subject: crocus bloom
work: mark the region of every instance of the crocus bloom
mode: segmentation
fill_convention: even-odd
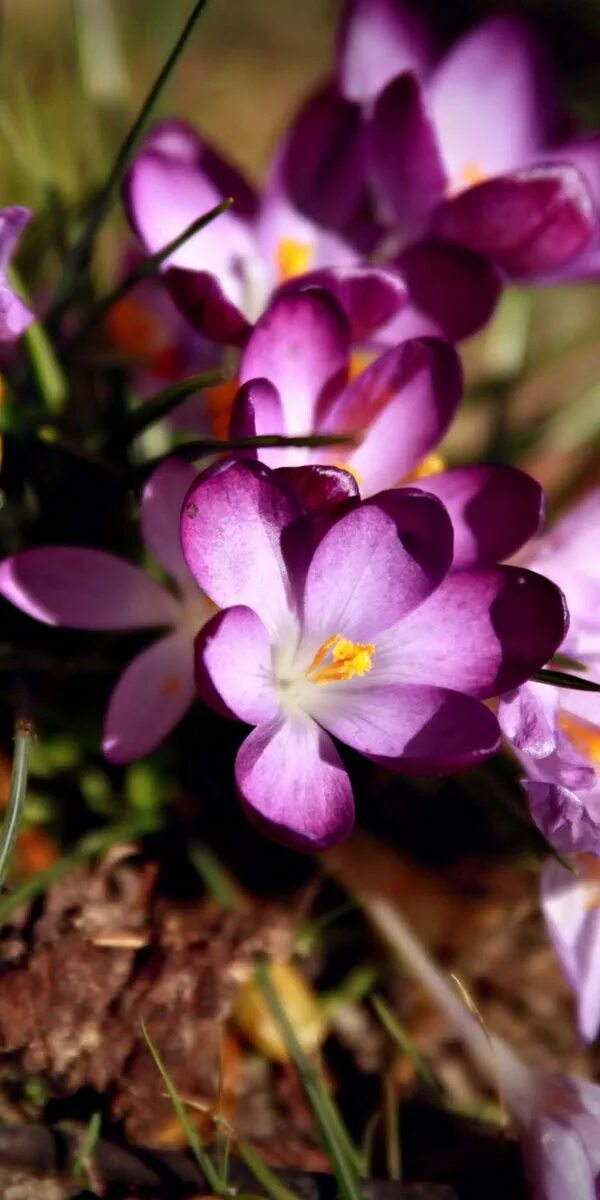
[[[178,587],[175,595],[144,571],[115,555],[90,548],[66,546],[40,546],[18,552],[0,562],[0,594],[38,621],[67,628],[108,631],[166,628],[170,631],[137,655],[121,675],[111,696],[105,720],[103,748],[108,759],[119,764],[144,756],[166,737],[183,716],[194,698],[193,641],[198,630],[215,609],[198,589],[182,558],[178,536],[179,513],[185,494],[196,474],[192,466],[171,458],[158,467],[144,488],[141,507],[141,529],[147,547]]]
[[[196,646],[196,675],[199,694],[220,712],[256,726],[238,751],[235,768],[237,786],[249,810],[280,836],[317,849],[345,838],[353,824],[353,792],[332,737],[385,764],[405,772],[436,773],[462,768],[496,752],[499,732],[495,717],[479,700],[500,692],[507,680],[521,680],[550,656],[564,631],[565,615],[561,592],[541,576],[509,567],[450,572],[453,526],[440,500],[415,489],[392,490],[306,520],[287,481],[259,463],[230,460],[207,469],[191,489],[182,512],[182,543],[185,560],[201,588],[224,610],[205,626]]]
[[[8,271],[11,259],[21,235],[31,216],[30,210],[23,207],[13,206],[0,210],[0,348],[10,346],[20,338],[33,320],[33,313],[14,291],[8,281]]]
[[[483,1028],[479,1018],[467,1008],[420,943],[399,912],[384,894],[361,896],[362,904],[374,925],[410,972],[416,977],[459,1035],[472,1059],[494,1090],[498,1090],[519,1131],[524,1164],[533,1200],[597,1200],[600,1188],[600,1086],[583,1079],[556,1075],[528,1068],[505,1042]],[[337,861],[336,874],[343,876],[343,869]]]
[[[271,188],[262,206],[241,176],[205,145],[193,129],[182,121],[168,120],[156,127],[146,140],[129,171],[125,188],[125,205],[132,226],[147,251],[154,254],[185,230],[193,221],[231,195],[235,206],[184,243],[164,264],[164,279],[178,305],[194,326],[216,342],[236,346],[245,344],[252,325],[280,284],[306,287],[317,281],[335,295],[344,308],[356,340],[361,340],[396,315],[406,302],[406,286],[396,272],[363,264],[356,249],[341,237],[328,232],[293,209],[284,197]]]
[[[347,375],[356,369],[356,355],[351,359],[351,336],[345,316],[331,295],[317,289],[278,297],[256,324],[241,359],[240,372],[241,389],[233,405],[231,432],[234,437],[264,434],[304,435],[309,433],[348,434],[357,438],[357,446],[267,448],[252,453],[270,467],[288,467],[311,463],[333,463],[352,472],[364,497],[419,476],[419,486],[440,498],[450,513],[454,528],[454,566],[496,562],[512,554],[537,531],[544,512],[543,492],[531,478],[512,467],[479,465],[445,470],[439,456],[432,455],[447,429],[459,404],[462,380],[459,359],[450,344],[435,338],[410,339],[379,356],[346,384]]]

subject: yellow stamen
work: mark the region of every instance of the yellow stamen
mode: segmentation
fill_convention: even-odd
[[[454,181],[450,185],[448,192],[450,197],[454,196],[466,189],[477,185],[485,181],[488,177],[486,172],[476,160],[470,160],[465,163],[456,174]]]
[[[345,681],[357,676],[363,676],[372,669],[372,659],[376,649],[373,643],[364,644],[352,642],[337,632],[324,641],[317,651],[306,673],[306,677],[310,682],[322,685],[328,683]]]
[[[354,381],[374,360],[376,356],[375,352],[363,351],[355,351],[351,354],[349,366],[349,382]]]
[[[600,728],[580,718],[575,717],[563,712],[560,716],[559,722],[562,729],[576,749],[595,766],[600,768]]]
[[[290,239],[284,238],[279,241],[277,255],[277,263],[281,283],[303,274],[310,269],[313,260],[314,252],[313,246]]]
[[[446,464],[442,456],[435,452],[425,456],[412,472],[411,472],[404,478],[403,483],[409,483],[444,472],[446,469]]]

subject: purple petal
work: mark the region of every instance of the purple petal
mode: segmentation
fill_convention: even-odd
[[[237,786],[252,816],[279,840],[312,850],[325,849],[341,841],[350,834],[354,821],[354,804],[350,782],[335,747],[326,733],[306,717],[275,722],[255,729],[243,743],[238,753],[235,766]]]
[[[403,310],[407,301],[407,287],[396,271],[378,267],[358,265],[325,267],[308,273],[290,281],[281,289],[279,295],[315,286],[331,293],[343,311],[349,324],[352,342],[362,342],[369,338],[373,333]]]
[[[324,638],[337,633],[353,640],[370,641],[423,601],[439,583],[450,563],[452,552],[452,532],[448,516],[439,502],[421,492],[406,489],[382,493],[343,516],[329,529],[318,546],[308,568],[304,599],[304,626],[316,649]]]
[[[166,572],[185,588],[195,585],[182,555],[179,535],[181,512],[184,500],[197,475],[194,466],[174,456],[164,461],[151,475],[144,487],[141,500],[140,519],[142,535],[150,551]]]
[[[559,703],[558,690],[545,685],[530,682],[500,698],[498,717],[503,732],[517,750],[536,759],[545,759],[557,750],[559,729]]]
[[[423,75],[428,70],[432,57],[429,30],[415,9],[398,0],[349,0],[341,30],[338,71],[341,89],[346,98],[359,103],[372,100],[396,76],[409,69]]]
[[[44,623],[75,629],[100,630],[116,630],[137,629],[172,624],[179,620],[180,606],[176,598],[144,572],[126,561],[100,550],[68,546],[43,546],[24,550],[4,560],[0,565],[0,594],[27,614]]]
[[[336,737],[364,754],[400,771],[434,774],[463,769],[497,752],[500,745],[500,731],[494,715],[483,705],[471,697],[442,688],[396,684],[381,685],[369,683],[370,675],[363,680],[336,684],[318,689],[317,706],[310,713]]]
[[[242,357],[240,369],[240,383],[263,376],[278,388],[283,407],[287,435],[307,434],[315,430],[318,412],[336,392],[343,378],[349,353],[349,331],[341,309],[329,294],[315,289],[308,292],[283,295],[274,301],[257,323]]]
[[[424,231],[428,216],[446,195],[446,175],[439,150],[435,128],[428,114],[420,84],[414,75],[407,73],[394,80],[377,99],[368,128],[369,162],[373,183],[385,208],[394,220],[394,231],[405,243],[420,235]]]
[[[578,1025],[582,1038],[589,1043],[595,1039],[600,1025],[600,989],[597,982],[600,977],[600,909],[598,905],[598,882],[594,879],[586,878],[586,863],[578,877],[550,859],[543,868],[541,879],[542,906],[549,934],[565,974],[576,994]]]
[[[491,179],[467,190],[440,206],[434,219],[434,230],[441,236],[492,259],[513,278],[524,278],[560,267],[582,252],[594,237],[596,220],[589,191],[581,174],[574,167],[555,165],[545,167],[535,167]]]
[[[267,629],[254,611],[247,607],[237,606],[217,614],[201,631],[195,642],[195,665],[197,689],[202,699],[222,714],[254,725],[276,719],[279,708],[271,660],[271,641]]]
[[[483,698],[509,691],[529,678],[549,660],[563,640],[567,618],[563,594],[547,579],[532,572],[511,567],[453,571],[422,606],[386,635],[385,650],[388,676],[461,690]]]
[[[6,282],[6,276],[13,253],[24,229],[30,221],[31,213],[29,209],[17,205],[0,210],[0,344],[10,344],[19,339],[34,319],[33,312]]]
[[[252,438],[265,435],[280,435],[286,433],[283,410],[279,393],[269,380],[262,378],[250,380],[239,389],[232,408],[230,431],[230,438]],[[258,450],[250,449],[242,452],[243,456],[259,460],[269,466],[275,466],[288,454],[285,449],[273,449],[265,447]]]
[[[502,279],[498,270],[488,259],[441,240],[427,239],[408,247],[396,262],[407,283],[412,302],[423,312],[429,315],[451,341],[457,341],[471,335],[488,322],[495,308],[502,290]]]
[[[288,136],[281,155],[281,183],[285,192],[299,210],[325,229],[332,230],[365,251],[372,248],[378,230],[372,211],[372,204],[367,182],[364,127],[360,108],[342,98],[332,86],[328,86],[308,101]]]
[[[0,276],[4,276],[9,268],[11,259],[22,234],[31,219],[31,210],[21,206],[10,206],[0,210]]]
[[[250,333],[251,325],[240,309],[241,297],[236,297],[236,302],[232,301],[225,292],[218,277],[203,270],[186,270],[178,268],[169,268],[164,275],[165,283],[174,302],[180,312],[193,327],[219,344],[244,346]]]
[[[211,599],[221,607],[245,605],[255,610],[272,633],[289,620],[289,581],[282,548],[282,536],[286,527],[300,512],[291,494],[275,481],[268,469],[257,463],[227,460],[219,463],[204,472],[189,493],[182,512],[181,534],[184,557],[195,579]]]
[[[378,358],[351,383],[327,414],[322,427],[328,432],[363,433],[362,440],[356,449],[347,454],[347,462],[359,479],[363,496],[397,484],[440,442],[454,415],[461,396],[462,377],[459,359],[451,346],[437,339],[415,339],[405,342]],[[342,445],[337,453],[341,460],[344,456],[345,449]]]
[[[560,854],[569,855],[588,853],[598,854],[600,850],[600,815],[587,800],[568,788],[537,780],[525,780],[523,785],[528,797],[531,814],[536,824],[552,847]]]
[[[233,197],[236,212],[249,219],[256,217],[258,202],[255,192],[241,174],[205,141],[189,123],[178,118],[168,118],[158,123],[147,136],[141,150],[152,150],[184,165],[195,166],[203,172],[222,196]]]
[[[428,88],[428,97],[448,172],[458,188],[468,171],[488,175],[500,174],[525,164],[549,138],[553,120],[552,90],[547,61],[541,45],[526,22],[514,17],[498,16],[483,22],[460,39],[444,59],[434,74]]]
[[[331,508],[340,504],[360,499],[358,485],[355,479],[348,471],[336,467],[319,464],[311,464],[305,466],[286,468],[278,468],[274,473],[275,478],[295,494],[302,508],[307,512],[312,513]]]
[[[193,647],[191,637],[184,632],[177,632],[156,642],[136,657],[121,675],[112,693],[106,715],[103,739],[103,751],[111,762],[118,764],[126,763],[145,756],[163,741],[181,720],[194,699],[195,692],[193,674]]]
[[[545,516],[545,500],[543,491],[539,484],[524,472],[510,466],[496,465],[479,465],[453,469],[418,481],[421,487],[440,499],[449,512],[454,529],[454,568],[477,565],[490,565],[511,556],[537,532]]]

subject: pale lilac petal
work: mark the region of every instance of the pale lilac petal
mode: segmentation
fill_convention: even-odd
[[[289,152],[285,141],[273,162],[263,195],[255,231],[256,241],[267,268],[268,279],[272,288],[284,283],[284,263],[281,253],[287,243],[305,249],[307,271],[329,267],[333,264],[338,268],[355,265],[359,257],[358,250],[347,239],[309,217],[294,204],[285,183],[285,159]]]
[[[323,423],[323,429],[329,432],[362,433],[362,440],[356,449],[347,454],[346,461],[359,478],[363,496],[396,485],[418,465],[422,458],[440,442],[455,413],[461,396],[462,376],[459,359],[450,345],[437,339],[416,339],[405,342],[378,358],[353,381],[329,410]],[[341,445],[335,456],[343,461],[345,448]]]
[[[413,304],[430,317],[449,340],[456,342],[472,334],[485,325],[492,315],[502,291],[502,278],[500,272],[487,258],[446,242],[432,238],[415,243],[406,249],[397,260],[397,265],[406,281]]]
[[[541,684],[527,683],[520,688],[501,697],[498,712],[498,718],[503,732],[516,749],[535,758],[545,759],[556,750],[558,743],[558,724],[560,703],[558,689]]]
[[[140,520],[142,535],[148,548],[166,572],[185,588],[193,586],[193,581],[181,551],[179,530],[183,502],[197,475],[193,465],[173,456],[162,463],[151,475],[143,489],[140,510]]]
[[[387,634],[379,657],[386,662],[386,679],[435,685],[462,690],[483,698],[509,691],[529,678],[549,660],[563,640],[567,618],[563,594],[547,579],[535,573],[511,567],[452,571],[425,603]]]
[[[304,599],[304,623],[307,639],[314,643],[313,654],[325,638],[338,633],[352,640],[371,642],[380,631],[386,629],[422,602],[439,583],[448,568],[452,552],[452,533],[449,518],[439,502],[421,492],[405,489],[382,493],[343,516],[329,529],[318,546],[308,568]]]
[[[9,268],[11,259],[21,236],[31,217],[31,210],[22,206],[10,206],[0,210],[0,276],[4,276]]]
[[[34,314],[6,281],[6,277],[12,256],[23,231],[31,217],[30,209],[18,206],[11,206],[0,211],[0,344],[10,345],[20,338],[34,318]]]
[[[524,164],[547,142],[553,117],[552,96],[547,64],[543,49],[527,24],[516,17],[498,16],[481,23],[457,42],[434,73],[428,88],[428,97],[447,169],[456,187],[465,186],[464,174],[477,169],[484,176],[502,173]]]
[[[256,378],[244,383],[237,393],[232,409],[230,431],[230,438],[252,438],[265,435],[281,435],[286,433],[282,402],[278,391],[268,379]],[[259,449],[250,449],[242,452],[244,457],[256,458],[272,468],[287,459],[287,449],[263,447]]]
[[[291,601],[288,576],[282,545],[282,537],[286,527],[301,511],[292,494],[284,489],[260,463],[228,460],[220,463],[204,472],[189,493],[182,512],[181,531],[183,554],[194,577],[204,592],[220,607],[246,605],[256,611],[272,634],[283,625],[287,626]]]
[[[397,271],[369,265],[353,265],[322,267],[291,280],[281,288],[279,294],[283,294],[314,287],[320,288],[332,294],[344,313],[349,325],[352,342],[363,342],[405,308],[408,296],[406,285]]]
[[[343,379],[349,352],[349,330],[341,309],[329,294],[316,290],[308,292],[283,295],[276,299],[256,324],[242,358],[240,369],[240,383],[261,377],[268,379],[279,391],[284,411],[286,432],[289,436],[307,434],[315,430],[318,411],[338,389]]]
[[[537,533],[545,515],[545,500],[543,490],[537,482],[523,471],[504,465],[476,465],[449,470],[420,480],[419,486],[438,497],[450,513],[454,530],[454,568],[477,565],[489,565],[508,558]]]
[[[596,727],[600,739],[600,693],[580,691],[573,689],[562,689],[562,708],[564,712]],[[587,678],[600,683],[600,669],[597,665],[587,673],[579,672],[573,672],[583,678]],[[567,603],[569,606],[569,599],[567,594]]]
[[[597,220],[589,190],[582,175],[574,168],[567,165],[549,165],[532,167],[490,179],[462,192],[439,207],[433,221],[433,232],[470,250],[493,259],[510,277],[526,279],[563,266],[585,250],[596,234]]]
[[[425,21],[421,19],[416,7],[411,7],[400,0],[349,0],[341,30],[338,72],[341,90],[347,99],[360,103],[374,99],[394,77],[409,69],[420,75],[426,73],[432,59],[431,37]]]
[[[542,907],[550,937],[567,978],[576,994],[579,1032],[586,1042],[591,1042],[596,1037],[600,1023],[600,914],[598,882],[586,876],[586,865],[582,866],[580,875],[571,873],[554,860],[548,860],[543,869],[541,879]]]
[[[195,645],[195,668],[197,689],[202,699],[224,715],[237,718],[250,724],[259,724],[275,720],[279,707],[271,659],[271,639],[265,626],[255,612],[247,607],[237,606],[216,614],[198,635]]]
[[[193,646],[191,637],[187,633],[176,632],[158,641],[139,654],[128,666],[120,677],[112,693],[105,719],[103,749],[107,759],[116,764],[126,763],[145,756],[167,737],[183,717],[193,701],[195,693],[193,673]]]
[[[462,769],[497,752],[500,745],[500,731],[494,715],[483,705],[471,697],[444,688],[371,683],[376,674],[376,649],[374,670],[362,679],[321,686],[315,685],[315,701],[310,714],[337,738],[364,754],[403,772],[444,773]]]
[[[587,796],[581,796],[568,788],[537,780],[525,780],[522,784],[527,794],[531,814],[536,824],[552,847],[562,855],[600,853],[600,813],[594,810],[594,805],[588,803]]]
[[[404,244],[424,233],[429,215],[446,195],[446,175],[438,147],[436,131],[427,111],[420,83],[414,75],[407,73],[394,80],[378,98],[367,127],[369,163],[372,180],[386,216],[393,221],[394,232]]]
[[[27,614],[44,623],[76,629],[101,630],[137,629],[176,623],[180,610],[179,601],[143,571],[124,560],[100,550],[68,546],[43,546],[24,550],[0,562],[0,594]]]
[[[354,803],[349,779],[331,739],[311,719],[300,717],[260,726],[252,732],[242,745],[236,759],[235,769],[237,785],[250,814],[274,836],[283,841],[313,850],[325,849],[341,841],[350,834],[354,821]]]

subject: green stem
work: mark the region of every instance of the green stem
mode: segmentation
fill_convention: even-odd
[[[253,1147],[245,1142],[237,1142],[237,1153],[272,1200],[298,1200],[298,1196],[284,1185]]]
[[[39,392],[49,412],[55,416],[62,412],[68,393],[68,384],[59,362],[52,343],[44,326],[40,320],[35,318],[23,335],[23,339]],[[27,304],[29,302],[26,290],[15,268],[10,267],[8,274],[11,285]]]
[[[108,311],[120,301],[141,282],[155,273],[162,263],[198,232],[227,210],[233,202],[231,198],[227,198],[218,205],[193,221],[187,228],[158,252],[146,258],[110,293],[95,306],[83,324],[74,335],[67,347],[67,352],[71,353],[86,339],[88,335],[102,320]]]
[[[136,118],[119,149],[114,164],[107,180],[94,202],[90,206],[83,229],[65,264],[62,278],[57,291],[52,308],[52,318],[54,322],[69,304],[81,272],[88,264],[96,235],[114,200],[124,175],[143,136],[153,112],[167,85],[175,67],[208,0],[197,0],[172,50],[161,69]]]
[[[143,463],[138,469],[144,476],[152,471],[168,458],[176,455],[190,461],[212,454],[229,453],[246,449],[301,447],[325,447],[337,445],[353,445],[356,439],[351,435],[327,435],[316,434],[301,436],[265,435],[227,439],[206,439],[196,440],[175,446],[167,454]]]
[[[15,746],[10,791],[6,815],[0,835],[0,884],[4,881],[10,858],[21,826],[27,786],[29,761],[32,747],[33,729],[28,721],[17,722],[15,738]]]
[[[223,375],[217,371],[202,374],[185,379],[162,391],[150,399],[144,402],[129,415],[124,423],[124,432],[128,440],[137,436],[150,425],[170,414],[185,398],[204,388],[223,382]]]
[[[583,679],[566,672],[552,669],[543,669],[533,674],[532,678],[534,681],[566,689],[590,692],[600,692],[600,683],[587,679]]]

